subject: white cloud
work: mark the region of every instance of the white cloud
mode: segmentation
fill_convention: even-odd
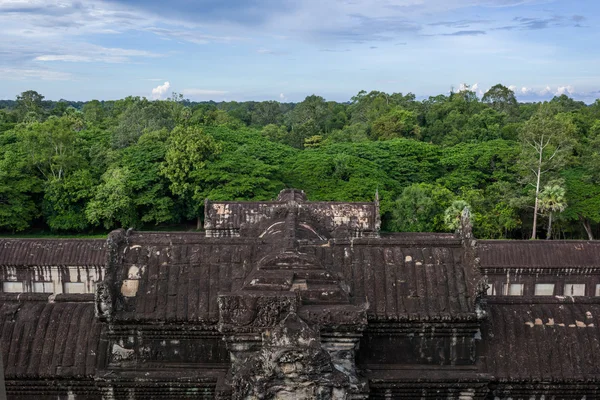
[[[576,95],[585,97],[586,93],[581,93],[577,92],[573,86],[569,85],[559,86],[555,89],[548,85],[542,88],[534,88],[526,86],[520,87],[519,94],[524,96],[543,97],[556,96],[565,95],[572,96]]]
[[[575,94],[575,89],[573,86],[569,85],[565,86],[559,86],[555,94],[559,96],[564,94],[568,95],[572,95]]]
[[[552,88],[551,90],[550,86],[547,86],[538,93],[543,96],[553,93],[552,92]]]
[[[461,83],[459,86],[458,92],[471,91],[475,92],[477,93],[479,88],[479,84],[477,83],[470,85],[466,83]],[[481,92],[481,90],[478,91]]]
[[[287,52],[283,51],[267,49],[268,48],[260,48],[256,50],[257,53],[263,55],[268,55],[279,56],[288,54]]]
[[[42,69],[22,68],[4,68],[0,67],[0,75],[2,79],[13,80],[19,80],[36,79],[50,81],[60,81],[69,80],[72,78],[71,74],[63,72]]]
[[[229,92],[226,91],[218,90],[203,89],[193,88],[189,88],[187,89],[183,89],[181,93],[187,96],[221,96]]]
[[[34,61],[51,62],[94,62],[117,63],[131,62],[133,57],[161,57],[161,54],[151,52],[143,50],[115,48],[110,48],[82,43],[71,45],[71,50],[75,50],[76,54],[45,54],[35,57]]]
[[[200,45],[216,42],[221,43],[226,43],[234,41],[240,41],[244,40],[242,37],[226,35],[209,35],[193,29],[187,30],[178,30],[153,27],[144,29],[155,34],[166,40],[181,40]]]
[[[485,94],[484,90],[480,87],[479,83],[474,83],[470,88],[470,90],[474,92],[480,97],[481,97]]]
[[[74,55],[42,55],[35,58],[36,61],[55,61],[76,62],[91,62],[92,58],[86,56]]]
[[[287,97],[283,94],[285,93],[280,93],[279,97],[280,101],[280,102],[284,102],[287,101]]]
[[[514,92],[517,90],[517,86],[513,85],[511,85],[507,88],[510,88],[508,89]]]
[[[169,82],[167,81],[162,85],[160,85],[155,88],[152,89],[152,98],[156,100],[160,99],[167,93],[170,88],[171,87]]]

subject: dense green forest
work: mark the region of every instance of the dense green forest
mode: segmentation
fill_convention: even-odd
[[[66,234],[103,232],[118,227],[161,229],[189,225],[192,230],[202,215],[204,200],[272,200],[283,187],[303,188],[311,200],[372,201],[377,189],[381,198],[383,229],[390,231],[449,231],[455,214],[468,204],[473,217],[475,235],[480,238],[594,238],[600,233],[600,100],[589,106],[564,95],[543,103],[518,103],[512,90],[497,84],[481,98],[469,90],[417,100],[412,94],[361,91],[347,103],[331,102],[313,94],[300,103],[258,102],[191,102],[176,94],[166,101],[151,101],[136,96],[114,101],[67,102],[46,101],[37,91],[25,91],[14,101],[0,101],[0,232],[38,232]]]

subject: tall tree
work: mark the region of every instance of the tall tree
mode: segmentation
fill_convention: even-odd
[[[172,193],[182,199],[188,211],[188,216],[197,216],[197,225],[200,230],[201,224],[199,212],[204,200],[204,196],[207,189],[202,183],[205,178],[206,170],[206,163],[221,151],[221,146],[215,141],[213,137],[204,132],[201,127],[182,127],[178,126],[172,132],[168,140],[165,160],[161,167],[161,174],[169,180]]]
[[[551,240],[552,236],[552,223],[554,214],[564,211],[567,205],[565,197],[565,190],[562,186],[556,185],[549,185],[545,186],[543,191],[540,193],[539,206],[542,213],[548,215],[548,228],[546,238]]]
[[[497,111],[505,113],[510,116],[515,116],[518,111],[518,103],[513,91],[505,86],[500,84],[496,84],[485,93],[482,98],[482,102],[488,104]]]
[[[324,98],[316,95],[307,96],[307,97],[294,108],[290,116],[290,123],[293,131],[298,126],[306,125],[308,123],[312,123],[316,131],[311,134],[317,134],[323,130],[330,111],[328,106]]]
[[[66,115],[60,118],[51,117],[43,123],[37,122],[25,125],[19,125],[16,130],[16,134],[31,165],[39,171],[44,180],[62,179],[68,173],[78,168],[83,160],[79,146],[80,142],[78,131],[81,127],[81,121]]]
[[[136,208],[136,213],[142,223],[152,223],[156,224],[174,222],[181,217],[176,203],[169,189],[169,181],[160,174],[161,166],[165,159],[167,147],[166,143],[170,133],[165,129],[157,131],[147,132],[142,135],[135,144],[122,150],[119,164],[130,172],[128,181],[132,191],[131,197]]]
[[[567,119],[555,114],[550,106],[544,104],[523,127],[520,133],[520,139],[522,150],[520,157],[520,162],[525,177],[534,188],[534,204],[533,223],[531,239],[537,239],[537,222],[538,218],[540,189],[547,179],[549,173],[558,171],[565,166],[573,144],[573,137],[575,130],[574,125]]]
[[[386,93],[377,91],[372,91],[368,93],[362,89],[356,96],[352,97],[352,102],[349,108],[352,123],[371,123],[381,116],[388,112],[394,103],[390,95]]]
[[[16,110],[20,121],[28,122],[41,120],[43,115],[43,102],[44,96],[33,90],[27,90],[16,97]]]
[[[178,116],[179,107],[173,107],[179,103],[167,101],[155,101],[151,102],[146,99],[132,98],[130,101],[128,97],[128,104],[122,114],[118,115],[118,122],[113,131],[112,144],[114,148],[123,148],[135,143],[144,132],[156,131],[165,128],[168,130],[174,129],[176,119]],[[173,115],[174,110],[177,110],[177,115]]]
[[[270,124],[280,124],[283,120],[283,114],[281,110],[280,103],[275,101],[265,101],[257,103],[251,115],[251,121],[252,125],[259,126],[263,127]]]
[[[86,103],[83,107],[83,112],[84,118],[86,123],[91,124],[99,124],[103,120],[105,116],[105,112],[103,106],[101,102],[97,100],[93,100]]]

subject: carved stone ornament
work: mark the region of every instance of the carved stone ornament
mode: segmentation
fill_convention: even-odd
[[[237,359],[241,364],[236,370],[236,375],[231,379],[232,393],[232,398],[236,400],[263,399],[318,399],[322,400],[339,399],[345,399],[348,385],[348,377],[334,367],[329,353],[321,347],[319,334],[294,313],[290,313],[278,326],[272,329],[265,330],[262,335],[262,349],[245,359]]]

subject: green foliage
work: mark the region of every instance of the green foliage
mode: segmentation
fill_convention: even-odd
[[[539,195],[539,208],[542,213],[548,216],[548,220],[547,239],[552,239],[552,228],[553,216],[564,211],[567,205],[565,198],[565,189],[557,184],[545,186]]]
[[[160,173],[161,165],[165,160],[169,133],[166,129],[144,133],[139,139],[136,144],[123,150],[119,164],[130,172],[129,183],[133,192],[133,201],[141,222],[158,224],[178,221],[180,212],[169,190],[169,181]]]
[[[375,191],[379,188],[382,198],[382,202],[389,202],[389,190],[395,185],[375,163],[351,154],[328,151],[329,147],[301,151],[289,160],[285,169],[287,172],[286,181],[289,187],[301,187],[308,193],[311,200],[358,201],[373,201]]]
[[[324,130],[326,121],[329,113],[329,108],[323,97],[312,95],[305,98],[305,100],[298,104],[293,110],[290,116],[290,121],[292,128],[292,130],[297,129],[297,126],[305,126],[310,123],[313,128],[315,134]]]
[[[16,112],[20,122],[31,122],[40,121],[43,119],[45,110],[44,111],[43,102],[44,96],[33,90],[22,92],[17,98]]]
[[[566,201],[568,205],[564,212],[564,217],[576,222],[587,223],[600,223],[600,178],[597,173],[592,173],[582,167],[564,170],[561,175],[565,179],[566,193]]]
[[[512,181],[518,170],[516,162],[519,155],[519,149],[514,141],[495,140],[476,144],[466,143],[453,146],[444,149],[439,164],[444,167],[445,172],[438,182],[453,191],[457,191],[462,188],[483,188],[492,183],[502,181]]]
[[[125,109],[117,118],[117,124],[114,129],[112,137],[112,144],[113,148],[123,148],[135,143],[144,132],[160,130],[164,128],[170,130],[174,128],[176,122],[170,102],[166,102],[156,101],[152,102],[145,99],[135,98],[128,98],[124,100],[128,103]]]
[[[25,160],[25,155],[17,144],[13,143],[4,143],[0,148],[0,229],[10,231],[22,231],[29,227],[33,219],[39,215],[39,210],[35,202],[34,196],[40,192],[41,183],[37,176],[32,172],[31,168]],[[0,136],[4,141],[8,141],[5,134]]]
[[[208,113],[205,117],[204,122],[206,125],[217,126],[222,126],[231,129],[239,129],[243,127],[244,123],[239,119],[233,116],[222,110],[215,110]]]
[[[20,124],[15,129],[15,133],[29,164],[37,170],[45,180],[62,179],[68,174],[81,167],[84,160],[80,150],[80,137],[78,132],[81,128],[81,121],[77,115],[59,117],[50,117],[44,122],[35,122],[28,124]]]
[[[83,113],[86,123],[95,125],[100,124],[103,120],[105,116],[105,112],[103,107],[101,103],[97,100],[92,100],[84,105],[83,109]]]
[[[409,186],[405,188],[395,202],[392,213],[393,217],[389,225],[394,230],[405,232],[430,232],[444,230],[444,211],[451,202],[454,196],[449,190],[439,185],[423,183],[417,183]]]
[[[352,143],[338,143],[324,147],[322,151],[331,154],[345,153],[372,163],[399,186],[420,182],[430,182],[436,178],[441,171],[439,167],[439,149],[433,145],[409,139],[393,139],[393,140],[374,142],[368,141]]]
[[[383,92],[373,91],[369,93],[363,90],[358,93],[357,95],[352,98],[352,103],[349,109],[352,123],[371,123],[381,116],[387,113],[391,108],[389,95]]]
[[[417,118],[414,112],[409,111],[399,108],[394,108],[389,112],[379,117],[373,122],[371,134],[372,134],[373,138],[380,140],[387,140],[400,137],[418,139],[420,138],[420,129],[417,122]]]
[[[505,86],[498,84],[489,89],[482,98],[482,102],[489,104],[491,108],[499,112],[505,113],[507,115],[512,117],[516,116],[518,109],[518,103],[513,91]]]
[[[169,187],[172,193],[181,198],[187,211],[188,216],[197,216],[205,194],[208,188],[202,185],[205,178],[207,162],[220,153],[221,147],[213,138],[198,127],[185,127],[178,126],[172,131],[167,143],[165,159],[161,166],[160,172],[170,183]]]
[[[520,132],[521,152],[519,163],[524,178],[534,189],[534,201],[532,234],[531,238],[535,240],[537,233],[537,221],[539,201],[539,195],[541,186],[557,175],[570,159],[576,128],[569,116],[562,114],[556,114],[556,107],[552,104],[544,104],[524,125]]]
[[[0,109],[0,134],[14,128],[17,122],[17,114],[14,112],[12,112],[5,110]]]
[[[562,186],[556,185],[547,185],[540,193],[540,211],[543,213],[558,213],[564,211],[567,205],[565,198],[565,190]]]
[[[328,143],[351,142],[356,142],[365,141],[369,139],[369,131],[370,129],[368,125],[363,123],[355,123],[357,124],[346,125],[341,129],[337,129],[326,135],[326,139]]]
[[[473,232],[475,237],[499,239],[509,237],[509,234],[519,228],[522,224],[519,213],[520,209],[523,207],[522,200],[519,196],[514,183],[503,181],[499,181],[490,183],[482,189],[476,189],[464,187],[459,191],[459,197],[465,201],[470,205],[471,219],[473,226]]]
[[[309,137],[304,140],[304,148],[316,148],[321,146],[323,141],[323,136],[321,135],[315,135],[310,137]]]
[[[538,110],[522,127],[519,138],[522,146],[522,150],[519,162],[523,169],[524,174],[532,180],[537,177],[537,171],[543,172],[558,171],[567,163],[573,144],[573,139],[575,135],[575,127],[571,120],[564,115],[556,114],[553,107],[549,105],[545,105]],[[534,171],[532,176],[530,171]],[[548,179],[551,175],[547,175]]]
[[[285,126],[278,126],[274,124],[269,124],[264,126],[262,130],[262,135],[271,141],[275,142],[284,143],[288,134],[287,130]]]
[[[133,198],[133,190],[130,184],[131,173],[127,168],[113,167],[106,172],[102,176],[100,185],[96,188],[94,196],[90,202],[88,202],[85,212],[87,218],[93,225],[102,225],[105,229],[139,227],[139,220],[136,214]]]
[[[600,100],[589,106],[562,95],[546,103],[517,103],[512,90],[497,84],[479,100],[473,91],[464,90],[419,101],[411,94],[360,91],[349,103],[337,103],[312,94],[299,104],[275,102],[192,102],[175,93],[166,101],[152,101],[134,96],[114,101],[47,101],[36,91],[23,92],[15,101],[0,102],[0,231],[11,232],[33,228],[67,233],[132,226],[157,229],[201,216],[205,197],[214,200],[272,200],[284,186],[304,189],[311,200],[371,201],[379,188],[383,229],[410,231],[445,231],[444,212],[457,198],[469,203],[476,238],[522,237],[533,228],[531,209],[537,192],[560,177],[564,181],[566,209],[555,216],[553,235],[593,238],[600,230]],[[539,196],[544,221],[550,221],[543,194]]]
[[[47,223],[53,231],[84,231],[89,225],[85,213],[86,203],[92,198],[95,181],[89,170],[82,169],[76,171],[63,179],[52,179],[46,183],[44,191],[43,214]]]
[[[252,125],[257,126],[262,126],[273,125],[277,126],[283,122],[283,113],[281,109],[280,103],[273,101],[268,101],[264,102],[258,103],[252,112],[251,119]]]
[[[279,191],[285,187],[281,167],[282,163],[296,152],[289,147],[274,143],[266,142],[258,132],[250,130],[242,130],[235,132],[222,128],[210,130],[210,134],[219,142],[220,152],[213,157],[211,161],[206,163],[206,169],[200,178],[199,183],[204,190],[196,195],[198,201],[207,198],[213,200],[269,200],[274,198]]]

